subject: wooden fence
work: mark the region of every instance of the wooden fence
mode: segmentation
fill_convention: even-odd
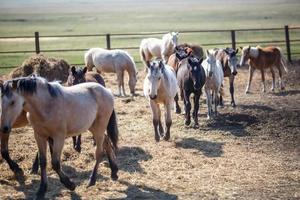
[[[289,62],[292,62],[293,56],[300,55],[300,52],[291,52],[291,44],[294,43],[300,42],[300,38],[290,39],[290,30],[300,30],[300,26],[290,26],[286,25],[282,28],[258,28],[246,29],[224,30],[187,30],[179,31],[180,34],[195,33],[230,33],[231,38],[231,42],[225,42],[211,43],[201,44],[204,46],[218,46],[222,45],[226,46],[230,46],[235,49],[237,45],[244,45],[256,43],[262,44],[266,44],[270,43],[274,44],[281,43],[281,44],[285,43],[286,50],[285,54]],[[73,37],[75,38],[80,37],[105,37],[106,43],[106,47],[103,48],[112,49],[136,49],[140,48],[136,46],[126,47],[112,47],[111,44],[114,37],[126,36],[127,37],[148,36],[161,35],[167,33],[164,31],[159,32],[137,33],[127,33],[97,34],[92,34],[70,35],[46,35],[40,36],[39,32],[35,32],[33,36],[24,36],[4,37],[0,37],[0,39],[25,38],[35,38],[35,50],[9,51],[0,51],[0,55],[3,54],[29,53],[34,53],[38,54],[42,52],[64,52],[81,51],[85,51],[89,49],[78,48],[66,49],[49,49],[41,50],[40,45],[40,38],[57,38],[64,37],[62,38]],[[275,40],[253,41],[241,41],[237,40],[237,33],[244,32],[249,32],[251,31],[283,31],[285,40]],[[16,66],[10,66],[8,67],[2,67],[5,68],[13,68]]]

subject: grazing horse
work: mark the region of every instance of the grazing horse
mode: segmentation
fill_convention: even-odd
[[[141,59],[145,66],[148,66],[152,58],[155,57],[159,59],[164,59],[162,60],[166,63],[167,62],[170,55],[174,53],[174,50],[177,45],[178,39],[178,32],[171,32],[166,34],[161,38],[163,39],[153,38],[147,38],[142,40],[140,46],[139,50]]]
[[[219,101],[219,95],[217,94],[223,95],[223,90],[222,85],[224,77],[224,75],[221,62],[215,58],[217,52],[211,51],[211,52],[207,50],[206,54],[207,58],[202,62],[202,65],[205,71],[206,77],[205,89],[208,112],[207,115],[207,119],[211,119],[212,115],[212,94],[216,94],[214,96],[214,102],[215,108],[214,113],[216,117],[217,113],[217,106]]]
[[[242,54],[240,64],[242,67],[249,59],[249,77],[248,82],[245,93],[249,93],[251,83],[254,71],[257,69],[261,71],[262,85],[263,85],[262,92],[266,91],[265,85],[265,81],[264,70],[268,68],[270,68],[270,69],[272,76],[272,84],[271,91],[274,91],[275,85],[275,74],[273,68],[274,67],[278,68],[279,74],[279,80],[280,86],[282,90],[285,88],[282,78],[282,74],[281,67],[283,67],[287,73],[288,71],[286,65],[286,61],[279,47],[275,47],[271,46],[263,48],[259,47],[260,46],[254,47],[246,46],[242,48]]]
[[[73,66],[71,67],[71,71],[69,74],[67,81],[67,86],[70,86],[86,82],[95,82],[100,84],[105,87],[105,83],[104,80],[100,74],[96,72],[87,72],[87,67],[86,67],[82,69],[80,68],[76,69],[75,66]],[[81,135],[79,135],[77,139],[76,136],[72,137],[73,141],[73,146],[76,151],[81,152]]]
[[[237,57],[238,49],[235,50],[231,48],[227,48],[225,49],[218,49],[216,53],[216,59],[220,61],[221,62],[224,74],[224,77],[228,77],[229,79],[230,86],[229,90],[231,95],[231,104],[234,108],[236,106],[234,96],[234,81],[235,77],[237,74],[237,67],[239,67],[238,61]],[[224,106],[222,94],[220,95],[220,105]]]
[[[52,151],[51,158],[52,168],[56,171],[59,176],[60,180],[68,189],[75,190],[75,185],[63,171],[62,172],[60,161],[65,138],[71,136],[75,136],[87,130],[92,133],[96,143],[96,150],[95,152],[96,162],[89,181],[89,186],[95,185],[96,180],[97,170],[103,154],[103,147],[105,140],[105,129],[113,145],[107,152],[109,159],[112,179],[118,179],[117,173],[118,169],[114,152],[117,147],[118,137],[118,131],[114,106],[114,100],[111,92],[97,83],[84,83],[65,88],[56,82],[49,82],[40,77],[27,77],[6,81],[2,87],[2,106],[1,129],[4,134],[10,131],[13,119],[17,117],[23,109],[28,113],[28,118],[33,128],[35,137],[39,151],[39,162],[41,169],[41,182],[37,194],[37,199],[44,198],[47,188],[46,158],[47,148],[47,141],[50,141]]]
[[[144,95],[148,98],[152,113],[153,123],[155,134],[155,140],[158,142],[162,136],[165,140],[169,140],[170,136],[170,128],[172,123],[171,114],[171,109],[173,105],[174,98],[177,92],[177,83],[176,76],[174,71],[171,66],[166,65],[161,61],[157,60],[150,62],[148,67],[147,74],[144,80],[144,85],[143,87]],[[164,104],[165,110],[165,117],[166,131],[165,133],[161,121],[161,112],[159,104]]]
[[[84,56],[85,61],[85,65],[90,72],[94,66],[100,72],[117,73],[117,78],[119,91],[118,96],[121,96],[121,87],[124,96],[126,96],[124,85],[124,73],[126,70],[129,76],[129,81],[128,83],[132,97],[135,93],[135,88],[137,80],[137,70],[133,58],[126,51],[120,50],[108,50],[100,48],[92,48],[86,52]]]
[[[185,125],[189,126],[191,122],[190,115],[191,107],[190,96],[193,92],[194,96],[193,98],[194,100],[194,110],[192,115],[194,120],[194,127],[197,128],[199,127],[198,118],[199,103],[200,97],[202,93],[202,87],[204,86],[206,77],[205,72],[202,66],[201,65],[201,61],[202,63],[203,59],[199,60],[198,58],[191,56],[181,61],[177,73],[177,81],[179,86],[181,98],[184,100],[185,112]],[[178,100],[178,98],[175,98],[175,101],[179,101]],[[179,106],[177,102],[176,103],[176,107]]]

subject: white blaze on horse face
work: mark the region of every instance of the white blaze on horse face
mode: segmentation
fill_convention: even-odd
[[[231,70],[231,74],[236,74],[237,70],[237,63],[238,61],[236,56],[232,56],[230,57],[229,55],[228,63]]]
[[[1,130],[7,129],[9,131],[19,115],[20,115],[23,109],[24,102],[24,98],[16,93],[17,92],[12,92],[12,95],[10,96],[4,95],[2,99],[2,105],[1,124]]]
[[[209,77],[212,77],[214,70],[214,69],[216,66],[216,60],[214,56],[215,55],[213,55],[209,53],[208,55],[207,53],[207,61],[208,65],[207,69],[208,71]]]
[[[151,99],[155,99],[157,97],[158,89],[160,86],[162,76],[162,72],[160,68],[156,66],[151,66],[149,71],[148,69],[148,78],[150,87],[149,88],[149,96]]]

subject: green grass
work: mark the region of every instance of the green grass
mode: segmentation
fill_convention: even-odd
[[[0,9],[0,36],[33,36],[35,31],[39,31],[40,36],[51,35],[90,34],[122,33],[181,30],[228,29],[282,27],[286,24],[298,25],[300,17],[300,2],[295,0],[281,1],[277,0],[261,1],[256,0],[246,3],[241,0],[218,1],[188,0],[183,2],[178,0],[171,1],[153,1],[121,0],[104,1],[99,3],[89,0],[86,5],[79,1],[47,1],[42,5],[33,0],[17,4],[10,1],[0,1],[3,5]],[[105,37],[73,37],[67,38],[40,39],[41,50],[62,49],[88,49],[92,47],[106,47]],[[230,33],[205,33],[181,34],[178,41],[201,44],[231,42]],[[237,42],[246,41],[284,40],[284,31],[257,31],[253,32],[236,32]],[[1,39],[0,44],[0,51],[35,50],[34,40],[27,39],[23,41],[7,40]],[[142,38],[149,36],[111,36],[111,48],[138,46]],[[25,58],[32,54],[0,54],[0,67],[16,66],[21,64]],[[83,52],[58,52],[56,53],[44,53],[50,56],[65,58],[71,63],[83,63]],[[291,30],[291,39],[300,39],[300,30]],[[300,52],[300,46],[298,42],[291,45],[292,52]],[[140,61],[137,50],[129,50],[136,61]],[[285,43],[277,44],[285,51]],[[204,46],[206,48],[221,47],[223,46]],[[8,72],[0,69],[0,75]],[[251,43],[252,46],[258,43]],[[296,57],[300,57],[299,53]]]

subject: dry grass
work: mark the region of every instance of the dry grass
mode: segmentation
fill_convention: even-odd
[[[237,108],[232,108],[229,104],[229,93],[225,97],[225,107],[219,109],[220,115],[214,120],[206,121],[206,106],[201,98],[200,129],[184,128],[183,115],[172,114],[173,124],[171,128],[171,141],[167,142],[163,141],[155,143],[150,110],[146,100],[142,95],[142,85],[144,73],[140,71],[137,91],[140,95],[132,101],[126,98],[116,98],[116,105],[120,134],[120,149],[118,153],[119,170],[119,180],[114,182],[110,180],[110,171],[106,160],[100,165],[96,187],[86,188],[89,175],[94,164],[94,150],[90,133],[83,134],[82,154],[79,154],[72,149],[71,139],[67,139],[63,155],[63,168],[75,182],[78,188],[73,192],[68,191],[59,181],[58,177],[48,163],[49,184],[47,198],[52,199],[178,199],[300,199],[300,193],[300,148],[300,67],[294,67],[290,71],[290,75],[285,77],[287,85],[286,91],[268,92],[264,94],[260,94],[260,76],[258,72],[254,78],[252,92],[249,96],[244,94],[247,77],[247,69],[240,69],[236,81],[236,96]],[[31,127],[27,127],[13,131],[10,142],[11,155],[25,171],[25,181],[17,180],[4,161],[0,159],[0,199],[29,199],[33,197],[39,186],[39,176],[29,174],[36,149]],[[114,92],[117,92],[115,76],[106,74],[107,86],[112,87]],[[269,75],[267,86],[271,86]],[[227,93],[228,84],[225,89]]]

